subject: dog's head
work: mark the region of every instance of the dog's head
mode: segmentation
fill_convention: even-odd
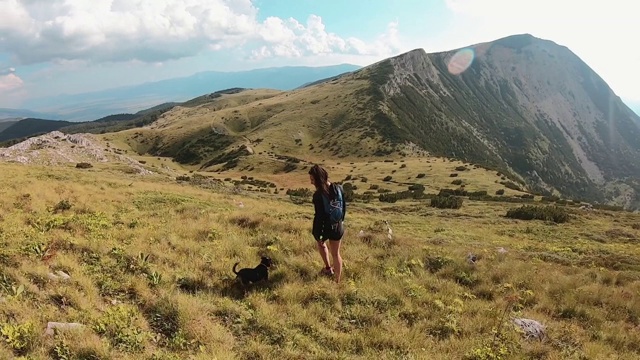
[[[262,264],[268,268],[272,266],[272,262],[271,258],[264,256],[262,256],[261,259],[261,264]]]

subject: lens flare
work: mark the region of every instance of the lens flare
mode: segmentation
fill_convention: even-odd
[[[474,50],[467,48],[460,50],[453,55],[449,61],[448,66],[448,71],[454,75],[458,75],[464,72],[472,63],[474,59],[475,55]]]

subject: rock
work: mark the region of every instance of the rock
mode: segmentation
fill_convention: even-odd
[[[66,330],[67,329],[76,329],[84,327],[84,325],[79,323],[72,323],[52,322],[48,322],[47,327],[45,331],[45,334],[50,336],[54,335],[54,329]]]
[[[111,154],[114,159],[108,157],[104,150],[104,147],[93,134],[65,134],[58,131],[54,131],[43,135],[32,137],[6,148],[0,148],[0,161],[20,163],[22,164],[53,165],[65,165],[71,163],[84,163],[118,161],[130,166],[135,169],[138,174],[145,175],[152,174],[152,172],[140,166],[137,161],[127,156]]]
[[[545,338],[545,328],[542,324],[537,321],[529,319],[519,318],[515,318],[517,319],[513,319],[513,323],[517,326],[522,330],[524,334],[526,339],[535,338],[533,339],[541,340]]]
[[[70,275],[60,270],[55,273],[57,274],[52,273],[48,273],[47,275],[49,279],[54,280],[68,280],[72,277]]]
[[[469,253],[466,258],[467,262],[471,264],[475,264],[477,260],[477,256],[475,254]]]

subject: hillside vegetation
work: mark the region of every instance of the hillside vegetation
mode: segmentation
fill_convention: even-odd
[[[638,291],[640,287],[640,219],[637,214],[604,210],[583,211],[575,205],[541,204],[539,197],[524,204],[505,202],[524,193],[508,189],[502,201],[453,193],[383,202],[378,199],[352,199],[348,210],[343,251],[345,262],[344,280],[340,285],[318,275],[321,265],[310,234],[312,210],[303,171],[280,174],[279,186],[257,189],[268,173],[226,181],[192,173],[176,178],[125,174],[112,167],[89,168],[28,166],[0,163],[2,185],[0,247],[0,352],[5,358],[56,359],[372,359],[636,359],[640,354]],[[501,178],[480,169],[456,170],[457,164],[426,157],[419,180],[435,184],[423,193],[459,188],[449,183],[461,178],[469,191],[504,189],[493,181]],[[357,163],[353,172],[369,178],[343,179],[347,166],[327,161],[334,180],[359,186],[355,192],[363,195],[363,186],[384,184],[387,173],[373,167],[402,167],[403,163]],[[269,282],[243,289],[234,281],[231,266],[238,260],[241,267],[254,267],[262,254],[274,259]],[[526,339],[511,320],[518,318],[534,319],[546,326],[543,340]],[[59,329],[45,335],[48,322],[79,323],[78,329]],[[458,208],[433,208],[433,204],[445,198],[460,199]],[[290,195],[275,192],[287,181]],[[401,169],[416,173],[417,162]]]
[[[351,73],[327,79],[290,91],[233,88],[202,96],[169,108],[160,109],[139,118],[99,130],[105,139],[143,155],[170,157],[190,169],[222,172],[269,168],[273,171],[288,171],[300,161],[319,162],[329,158],[350,162],[421,157],[428,154],[450,158],[499,171],[523,183],[527,189],[545,196],[560,196],[636,209],[640,203],[640,146],[635,139],[640,138],[639,118],[620,101],[601,78],[568,49],[528,35],[520,35],[472,46],[475,58],[467,70],[458,76],[448,72],[448,63],[455,51],[429,54],[419,49],[380,62]]]

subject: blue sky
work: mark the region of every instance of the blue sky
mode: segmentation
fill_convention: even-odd
[[[604,78],[618,95],[629,102],[640,102],[640,50],[633,37],[640,32],[632,2],[625,0],[594,1],[590,3],[574,0],[341,0],[0,0],[0,107],[21,108],[29,99],[64,93],[79,93],[188,75],[201,71],[231,71],[276,66],[299,65],[317,66],[344,63],[364,65],[417,48],[424,48],[427,52],[449,50],[518,33],[528,33],[567,46]]]

